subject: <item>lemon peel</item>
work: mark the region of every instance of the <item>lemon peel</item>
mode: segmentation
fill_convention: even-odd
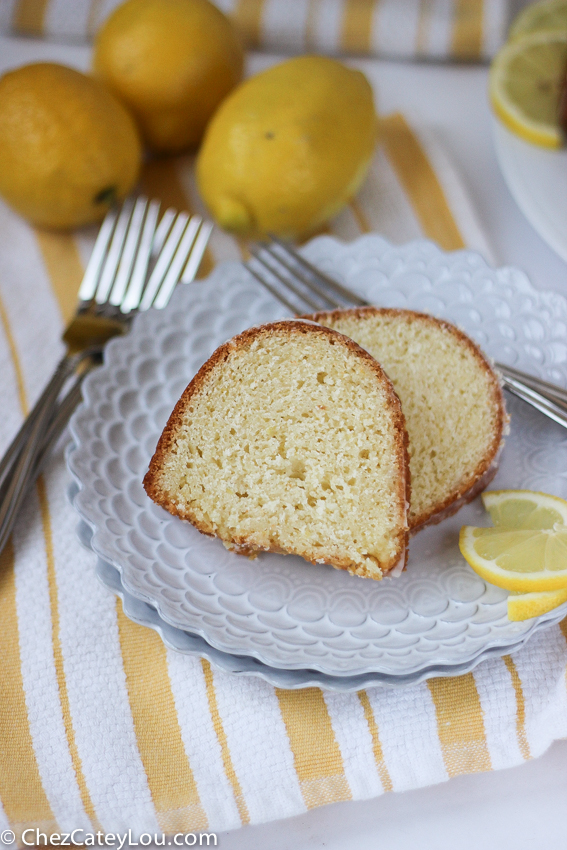
[[[245,81],[224,100],[208,125],[196,165],[197,180],[200,193],[214,218],[224,228],[251,239],[273,234],[286,238],[303,238],[313,233],[342,208],[362,185],[374,154],[378,128],[371,87],[364,75],[331,58],[320,56],[301,56],[282,62]],[[247,220],[233,199],[237,199],[249,216]]]
[[[534,32],[550,32],[567,31],[567,0],[543,0],[543,2],[532,3],[517,15],[510,29],[508,37],[509,41],[516,40]]]
[[[559,497],[537,491],[520,490],[485,491],[481,496],[484,507],[489,513],[494,526],[505,526],[509,528],[536,529],[552,528],[557,523],[567,524],[567,501]]]
[[[544,591],[524,593],[517,593],[511,592],[507,601],[507,608],[508,618],[512,621],[521,621],[539,616],[557,607],[567,601],[567,588],[550,591]]]
[[[93,56],[94,71],[128,107],[136,119],[147,145],[154,151],[169,153],[197,147],[209,120],[221,102],[242,77],[244,54],[240,39],[233,23],[219,8],[207,0],[126,0],[113,11],[96,35]]]
[[[0,82],[0,193],[11,206],[32,223],[40,227],[69,228],[93,223],[102,219],[112,204],[121,201],[137,183],[142,157],[141,144],[134,121],[123,105],[99,81],[68,67],[46,61],[22,66],[3,75]]]
[[[505,589],[527,592],[567,588],[567,528],[561,526],[543,530],[528,530],[502,527],[492,528],[479,528],[464,526],[460,533],[459,544],[461,552],[474,571],[487,581]]]
[[[253,219],[247,207],[240,201],[234,198],[227,196],[220,196],[215,207],[215,215],[218,223],[222,228],[238,234],[243,234],[253,228]]]
[[[483,494],[483,502],[495,524],[492,528],[465,526],[461,529],[459,543],[461,552],[473,570],[488,582],[508,590],[523,594],[567,590],[567,502],[559,497],[534,491],[520,490],[487,492]],[[510,604],[518,609],[521,603],[517,601]],[[527,599],[523,607],[529,608]]]
[[[559,102],[567,64],[567,31],[561,32],[536,32],[516,41],[510,42],[503,47],[492,62],[489,79],[489,97],[493,111],[506,127],[525,140],[537,145],[550,148],[559,148],[563,143],[563,134],[559,122]]]

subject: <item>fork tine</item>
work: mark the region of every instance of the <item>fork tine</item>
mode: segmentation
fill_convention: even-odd
[[[181,278],[181,283],[186,284],[193,281],[195,277],[204,254],[210,237],[214,227],[212,222],[207,221],[202,224],[182,275]]]
[[[160,204],[158,200],[153,200],[150,204],[147,212],[132,276],[125,296],[121,305],[121,312],[127,313],[134,309],[138,308],[143,291],[148,266],[152,252]]]
[[[109,250],[105,260],[100,279],[95,296],[96,304],[102,304],[107,302],[108,298],[122,252],[122,250],[134,204],[133,199],[129,197],[124,203],[117,220]]]
[[[100,229],[92,252],[79,290],[78,297],[80,301],[85,302],[91,301],[94,296],[101,268],[108,244],[110,242],[118,214],[117,209],[112,208],[107,214]]]
[[[270,234],[270,238],[281,250],[286,255],[292,258],[296,264],[302,267],[306,270],[314,277],[319,280],[327,287],[350,303],[359,306],[369,306],[366,301],[334,279],[330,277],[306,260],[289,245],[279,238]],[[298,273],[283,258],[276,254],[284,266],[291,272]],[[300,277],[308,285],[304,275]],[[341,307],[341,303],[336,303],[334,306]],[[330,300],[328,294],[325,296]]]
[[[308,303],[310,307],[314,307],[316,310],[334,308],[341,305],[327,292],[321,287],[320,283],[306,277],[299,268],[288,263],[267,244],[263,244],[262,248],[272,261],[276,263],[288,272],[288,276],[277,275],[281,281],[291,289],[289,274],[293,280],[298,282],[321,300],[319,303],[313,301],[307,296],[302,294],[301,297]]]
[[[110,305],[119,306],[123,300],[134,261],[136,249],[142,232],[145,213],[148,205],[148,198],[141,196],[136,200],[130,221],[118,270],[109,300]]]
[[[245,267],[252,276],[268,291],[294,314],[297,314],[297,306],[288,301],[285,296],[274,287],[265,279],[260,276],[249,263],[245,263]]]
[[[184,213],[179,213],[172,227],[166,242],[159,255],[159,258],[144,290],[140,304],[140,310],[146,310],[151,307],[157,292],[166,274],[181,239],[189,218],[188,214]]]
[[[202,220],[200,216],[196,215],[190,219],[168,270],[157,292],[152,305],[158,309],[161,309],[167,305],[175,287],[179,280],[180,274],[189,252],[193,245]]]
[[[177,215],[177,210],[173,208],[168,208],[165,212],[156,230],[152,247],[152,256],[157,256],[162,249],[170,230],[171,226]]]
[[[300,299],[313,309],[318,310],[323,306],[315,301],[307,294],[299,289],[292,280],[284,276],[275,268],[273,264],[268,262],[262,254],[252,246],[251,252],[256,261],[260,263],[262,267],[275,277],[286,287],[290,290]],[[330,300],[323,294],[315,290],[315,294],[322,299],[327,301],[327,304],[331,304]],[[273,256],[265,249],[269,257]],[[250,268],[250,263],[247,267]]]

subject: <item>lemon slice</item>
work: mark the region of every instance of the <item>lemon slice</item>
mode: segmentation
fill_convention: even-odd
[[[533,3],[521,12],[514,21],[510,29],[508,37],[510,41],[523,37],[534,32],[557,32],[563,30],[567,31],[567,0],[543,0],[543,2]]]
[[[510,593],[507,602],[507,611],[509,620],[514,621],[521,621],[539,616],[557,607],[567,601],[567,588],[558,590],[525,593]]]
[[[538,492],[522,490],[485,491],[482,495],[482,501],[492,520],[494,526],[505,526],[511,528],[534,529],[548,529],[559,523],[567,524],[567,501],[555,496]],[[508,617],[511,621],[521,621],[539,616],[557,607],[567,601],[567,589],[525,593],[511,592],[507,601]]]
[[[499,51],[491,66],[489,81],[489,94],[492,107],[496,115],[510,130],[529,142],[551,148],[559,148],[563,142],[563,135],[558,121],[559,103],[567,62],[567,32],[555,33],[542,32],[530,35],[506,45]]]
[[[462,527],[460,538],[461,552],[472,568],[488,582],[512,591],[508,599],[508,618],[517,621],[538,616],[567,601],[567,501],[553,495],[527,490],[501,490],[482,493],[483,503],[494,524],[494,528]]]
[[[492,528],[477,528],[466,525],[461,529],[459,543],[461,552],[474,571],[487,581],[503,588],[526,593],[567,588],[567,527],[557,524],[553,529],[532,530],[499,526]]]
[[[567,525],[567,501],[558,497],[540,492],[525,490],[501,490],[499,491],[489,491],[482,494],[483,505],[490,515],[494,526],[504,526],[508,528],[513,528],[535,530],[552,529],[557,523]]]

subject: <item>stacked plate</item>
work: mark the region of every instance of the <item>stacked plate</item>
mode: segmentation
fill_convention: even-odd
[[[502,173],[510,191],[522,212],[538,233],[563,260],[567,261],[567,206],[565,199],[567,188],[567,149],[563,148],[559,150],[542,148],[525,141],[505,128],[498,120],[493,119],[493,135],[496,152]]]
[[[87,378],[84,403],[72,419],[73,444],[67,455],[76,486],[73,500],[82,520],[80,536],[98,557],[97,573],[105,585],[121,596],[127,616],[158,631],[167,645],[183,652],[201,655],[225,670],[244,675],[257,675],[282,688],[314,686],[349,692],[366,686],[403,687],[433,676],[453,676],[467,672],[484,659],[518,649],[534,632],[563,618],[566,605],[528,622],[510,623],[506,613],[506,592],[485,583],[466,564],[458,551],[458,530],[462,524],[489,524],[478,500],[462,509],[458,515],[420,533],[411,540],[408,569],[401,577],[375,582],[289,556],[265,554],[249,562],[153,504],[143,492],[142,479],[159,436],[177,399],[198,368],[223,341],[249,326],[283,317],[282,307],[263,291],[241,264],[220,265],[208,279],[178,290],[167,309],[138,315],[130,334],[108,344],[105,366]],[[397,247],[376,236],[367,236],[347,245],[325,236],[306,245],[305,256],[376,305],[422,310],[457,323],[494,358],[565,386],[567,382],[567,301],[556,294],[537,292],[520,271],[508,268],[491,270],[480,256],[468,250],[447,254],[424,240]],[[567,432],[520,402],[509,403],[512,423],[495,486],[542,490],[567,497]]]

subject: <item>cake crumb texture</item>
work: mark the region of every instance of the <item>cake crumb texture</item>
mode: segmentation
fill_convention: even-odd
[[[402,404],[408,435],[412,487],[409,523],[412,531],[448,516],[484,489],[497,471],[496,462],[507,420],[499,379],[476,344],[452,324],[415,311],[368,307],[319,313],[305,317],[333,328],[350,337],[376,358],[391,379]]]
[[[170,512],[189,521],[206,534],[219,536],[228,547],[249,554],[262,550],[297,554],[315,563],[326,563],[366,577],[379,578],[404,561],[407,542],[407,504],[409,497],[407,438],[400,403],[387,376],[376,362],[353,341],[329,329],[297,321],[283,321],[248,330],[217,350],[188,386],[174,410],[161,437],[143,484],[149,496]]]

